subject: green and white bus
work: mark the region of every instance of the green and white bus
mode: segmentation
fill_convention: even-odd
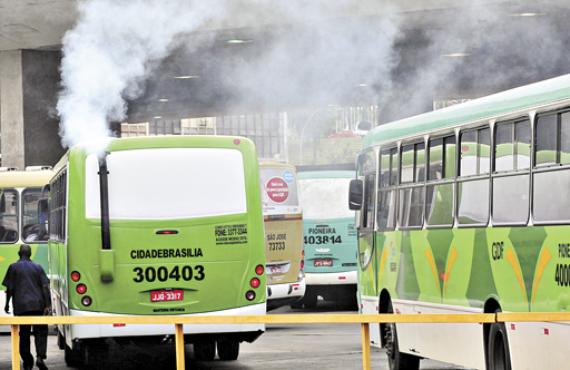
[[[340,307],[350,309],[356,309],[357,264],[356,260],[357,252],[357,241],[356,230],[354,226],[355,217],[354,212],[347,209],[349,183],[355,176],[355,169],[354,164],[345,165],[298,166],[299,190],[299,196],[304,215],[304,236],[305,268],[307,287],[302,303],[305,308],[313,308],[317,306],[318,296],[322,297],[325,301],[333,301]]]
[[[570,311],[570,74],[381,126],[366,135],[363,150],[358,159],[357,178],[351,184],[350,206],[358,211],[359,257],[358,281],[364,313],[473,313],[559,311]],[[568,369],[567,344],[570,333],[569,323],[537,323],[453,324],[415,324],[379,325],[373,336],[374,343],[386,347],[391,369],[418,369],[420,358],[430,358],[480,369]]]
[[[243,137],[169,136],[111,139],[103,155],[89,154],[79,147],[71,148],[54,169],[55,174],[50,183],[49,261],[53,306],[57,315],[83,316],[128,315],[257,315],[266,313],[264,230],[260,196],[258,163],[253,143]],[[159,343],[174,332],[173,325],[72,325],[58,327],[60,348],[65,350],[67,364],[95,367],[105,352],[109,337],[117,341]],[[184,326],[185,338],[194,345],[196,357],[201,360],[213,360],[216,349],[221,360],[234,360],[238,357],[240,341],[253,341],[265,330],[262,324],[244,325],[202,325]]]
[[[297,177],[294,165],[268,160],[260,161],[260,177],[266,242],[267,308],[270,310],[299,301],[305,295],[305,278],[303,270],[303,219],[298,197]]]
[[[19,247],[23,243],[28,243],[32,248],[32,259],[41,265],[47,271],[48,259],[47,242],[48,238],[47,223],[47,199],[48,195],[43,188],[48,184],[52,174],[51,167],[45,166],[34,166],[21,171],[10,168],[0,168],[0,278],[4,277],[9,265],[17,260]],[[4,307],[6,297],[4,293],[0,293],[0,307]],[[2,327],[0,331],[9,331],[9,327]],[[2,308],[0,315],[6,315]],[[0,285],[0,289],[4,291],[5,287]]]

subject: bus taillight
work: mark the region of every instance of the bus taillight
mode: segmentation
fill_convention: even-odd
[[[261,276],[262,275],[263,275],[265,269],[263,265],[262,266],[261,264],[256,266],[255,271],[256,274]]]
[[[85,294],[87,290],[87,288],[85,284],[78,284],[76,288],[76,292],[79,294]]]
[[[255,289],[259,287],[261,282],[260,281],[258,278],[255,277],[250,280],[250,286]]]
[[[80,280],[81,276],[81,274],[79,272],[75,271],[74,270],[71,274],[71,278],[73,282],[78,282]]]
[[[305,259],[304,261],[305,255],[304,248],[302,251],[302,255],[300,265],[300,270],[304,271]]]
[[[256,296],[255,292],[250,290],[251,291],[246,292],[245,296],[248,301],[250,301],[254,300]]]

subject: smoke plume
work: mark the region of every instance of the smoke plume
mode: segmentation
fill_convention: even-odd
[[[136,98],[144,92],[145,79],[158,63],[170,53],[182,40],[182,35],[192,32],[209,20],[220,18],[224,9],[223,0],[193,1],[131,0],[86,0],[79,2],[79,16],[76,26],[65,35],[63,41],[63,58],[61,66],[62,90],[57,108],[61,121],[60,133],[64,147],[79,144],[87,147],[91,150],[101,150],[109,134],[108,122],[119,121],[125,118],[127,100]]]

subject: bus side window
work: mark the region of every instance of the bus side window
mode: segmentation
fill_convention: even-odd
[[[454,218],[454,184],[452,180],[455,176],[456,159],[455,154],[455,136],[451,135],[443,138],[430,139],[428,147],[428,155],[429,165],[428,182],[426,186],[425,221],[428,226],[452,226]]]
[[[374,224],[374,193],[375,185],[374,187],[375,174],[369,174],[365,176],[364,187],[364,202],[362,227],[368,229],[373,228]]]
[[[394,230],[395,226],[395,213],[396,209],[395,198],[395,190],[391,189],[387,189],[390,185],[390,181],[392,166],[391,160],[393,157],[390,149],[383,149],[380,158],[380,174],[377,207],[377,216],[378,230],[383,231]]]
[[[570,198],[562,195],[567,193],[570,186],[570,170],[567,166],[570,162],[570,113],[565,111],[545,114],[537,116],[535,135],[535,151],[534,155],[536,168],[533,175],[533,217],[534,221],[541,224],[552,223],[570,222]]]
[[[490,191],[489,177],[471,179],[466,177],[489,174],[490,168],[490,130],[487,126],[482,128],[466,130],[461,133],[460,140],[461,155],[460,160],[460,178],[457,185],[457,212],[459,225],[485,226],[489,219],[490,201],[489,197]]]
[[[530,162],[530,122],[527,118],[521,121],[501,122],[495,125],[494,155],[493,194],[493,224],[498,225],[523,225],[527,223],[529,212],[529,195],[530,177],[528,171],[513,176],[512,171],[528,170]]]

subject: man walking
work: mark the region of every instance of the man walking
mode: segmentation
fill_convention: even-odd
[[[2,283],[6,288],[6,304],[4,309],[6,313],[9,313],[9,303],[12,298],[14,311],[14,315],[19,316],[37,316],[48,315],[51,310],[51,300],[49,288],[49,281],[43,268],[38,264],[31,261],[31,247],[26,244],[22,244],[18,252],[20,259],[9,266],[5,277]],[[39,369],[44,370],[48,369],[44,362],[47,350],[47,343],[48,325],[33,325],[33,331],[37,356],[36,364]],[[32,325],[20,325],[20,351],[21,357],[24,363],[24,370],[31,370],[33,367],[34,359],[30,351],[30,335],[32,331]]]

